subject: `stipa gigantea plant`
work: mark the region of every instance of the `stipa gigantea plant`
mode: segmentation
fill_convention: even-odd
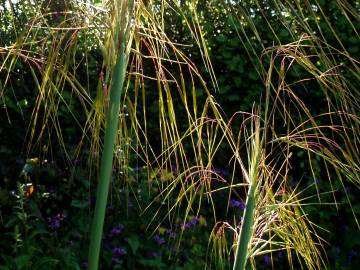
[[[104,221],[108,194],[112,171],[114,150],[118,127],[121,96],[124,82],[129,52],[132,36],[130,32],[131,22],[134,10],[134,1],[124,1],[114,6],[114,22],[115,26],[114,37],[114,49],[119,51],[114,53],[117,57],[113,73],[109,99],[109,105],[107,113],[107,117],[104,144],[102,155],[100,170],[100,182],[98,187],[97,198],[91,232],[91,240],[89,250],[89,269],[98,269],[99,257],[102,235]]]
[[[269,57],[271,64],[266,76],[262,76],[267,87],[264,120],[274,118],[263,126],[275,127],[279,119],[283,118],[285,135],[271,140],[277,143],[281,141],[289,146],[284,149],[292,149],[298,147],[308,152],[310,174],[315,178],[317,165],[312,165],[313,156],[317,156],[323,159],[323,168],[332,188],[331,192],[335,193],[334,184],[334,174],[341,182],[347,180],[358,186],[359,181],[358,152],[359,141],[358,116],[359,107],[358,98],[358,78],[357,74],[359,67],[357,59],[351,56],[352,48],[345,45],[346,37],[335,31],[335,26],[340,22],[347,26],[348,38],[359,35],[353,21],[359,21],[359,15],[356,11],[356,5],[351,5],[342,1],[332,2],[330,6],[333,12],[341,15],[337,16],[337,21],[332,20],[326,11],[329,6],[321,1],[307,1],[295,3],[288,1],[273,1],[264,2],[260,1],[238,4],[227,2],[224,6],[228,11],[234,27],[242,43],[249,54],[253,56],[255,66],[261,75],[266,68],[261,60],[267,57],[260,57],[253,40],[257,40],[258,45],[264,49],[268,46],[264,37],[264,28],[257,27],[256,18],[261,18],[267,31],[272,32],[275,40],[270,41],[279,45],[267,50],[273,57]],[[314,109],[301,99],[303,95],[300,91],[310,92],[314,86],[306,82],[313,82],[326,98],[321,107],[319,102],[316,108],[320,113],[313,114]],[[299,65],[307,75],[302,72],[295,81],[287,80],[288,73],[299,71]],[[283,46],[284,34],[295,42]],[[310,268],[320,268],[324,261],[319,263],[306,265]],[[244,263],[240,262],[233,267],[240,269],[244,268]],[[318,199],[321,199],[317,182],[315,181]],[[272,152],[281,150],[272,143]],[[268,138],[276,134],[272,131],[264,137]],[[275,95],[271,97],[269,89],[273,89]],[[251,34],[246,30],[250,24]],[[239,258],[244,258],[242,254],[237,254]],[[282,36],[278,35],[281,30]],[[279,173],[282,177],[287,176]]]
[[[353,112],[358,106],[357,101],[346,99],[337,100],[343,104],[352,103],[348,111],[332,111],[316,116],[311,115],[310,110],[294,90],[296,84],[302,84],[302,80],[290,85],[286,82],[286,68],[291,69],[281,61],[280,74],[280,79],[274,93],[274,98],[269,92],[266,96],[272,100],[266,100],[264,104],[272,104],[272,109],[264,108],[270,114],[263,117],[270,122],[264,122],[263,131],[269,130],[268,134],[262,134],[262,140],[265,144],[261,148],[269,151],[264,157],[257,177],[263,181],[257,188],[255,199],[255,208],[251,201],[247,204],[238,239],[234,269],[245,269],[245,265],[250,263],[255,267],[254,256],[279,249],[294,250],[301,266],[311,269],[321,269],[327,265],[320,247],[323,240],[316,233],[315,227],[302,211],[301,208],[306,205],[306,200],[300,199],[302,194],[289,189],[288,178],[292,166],[291,162],[291,156],[296,147],[305,150],[309,156],[309,174],[315,178],[319,177],[315,167],[320,165],[311,165],[313,156],[317,156],[322,159],[325,176],[321,176],[329,181],[333,187],[334,175],[341,181],[349,181],[358,186],[359,182],[359,167],[353,162],[359,158],[353,150],[357,148],[358,142],[357,129],[351,128],[357,126],[359,119]],[[287,46],[279,46],[276,57],[286,56],[289,52],[292,61],[309,68],[310,74],[317,78],[320,84],[324,83],[329,90],[337,94],[338,88],[333,88],[324,81],[336,79],[337,73],[330,75],[326,72],[318,74],[319,70],[313,66],[309,60],[314,56],[303,54],[299,57],[291,54],[302,50],[297,46],[303,46],[301,41],[286,53]],[[277,120],[282,118],[287,128],[282,130],[286,135],[277,135]],[[263,209],[271,209],[271,217],[264,224],[264,218],[261,213],[269,215],[268,211]],[[267,77],[269,88],[274,71],[271,67]],[[256,209],[248,220],[248,210],[251,206]],[[294,267],[294,258],[288,254],[290,266]],[[314,184],[317,189],[317,197],[321,200],[316,180]],[[350,95],[352,95],[351,89],[340,89]],[[263,242],[264,233],[268,234],[267,240]],[[294,109],[299,117],[295,118],[296,114],[289,112]],[[250,242],[244,230],[251,235]],[[336,192],[333,188],[329,192]],[[270,250],[265,249],[268,244]],[[337,83],[330,84],[336,87]],[[249,133],[255,137],[254,133]],[[332,102],[329,107],[333,106]]]
[[[289,198],[285,199],[287,195],[285,191],[288,185],[285,174],[279,171],[287,167],[290,157],[286,157],[279,169],[275,164],[267,164],[270,158],[276,160],[269,163],[278,163],[277,159],[282,158],[282,154],[265,154],[265,147],[260,147],[265,141],[265,137],[262,132],[260,116],[255,114],[244,114],[241,131],[234,136],[231,126],[220,118],[214,119],[207,118],[201,122],[201,128],[211,128],[218,131],[220,139],[208,144],[215,143],[213,149],[209,148],[208,155],[214,159],[217,154],[221,154],[218,149],[220,144],[227,144],[234,153],[229,162],[234,170],[230,179],[218,178],[212,164],[213,160],[203,160],[203,167],[198,166],[182,173],[164,190],[164,199],[169,198],[173,192],[178,193],[178,199],[172,204],[169,213],[176,212],[176,208],[187,204],[184,220],[191,213],[199,213],[199,207],[208,200],[214,211],[219,207],[213,202],[213,197],[222,192],[228,193],[229,198],[238,193],[240,188],[246,190],[240,192],[246,194],[246,206],[242,222],[234,221],[227,221],[214,230],[211,239],[214,243],[214,251],[218,260],[223,261],[227,248],[224,230],[230,228],[235,233],[237,241],[231,249],[235,248],[235,254],[240,255],[235,261],[234,267],[243,267],[257,255],[262,255],[269,251],[265,248],[271,244],[274,250],[296,250],[305,260],[307,266],[322,265],[322,260],[316,246],[316,241],[312,241],[312,229],[309,225],[306,216],[301,214],[301,204],[298,200],[296,194],[291,194]],[[263,237],[269,233],[281,238],[276,240]],[[200,143],[205,153],[207,146],[205,140]],[[213,188],[220,183],[222,187]],[[197,129],[190,129],[189,133],[193,132]],[[213,110],[217,109],[214,103]],[[234,222],[233,229],[230,224]]]
[[[232,192],[241,186],[245,186],[246,207],[240,223],[235,222],[233,229],[237,239],[233,245],[235,256],[234,269],[245,269],[246,265],[256,267],[255,256],[274,253],[286,249],[289,262],[291,268],[323,269],[327,264],[323,245],[324,241],[317,232],[317,226],[310,221],[302,208],[307,205],[307,201],[313,197],[301,198],[303,191],[293,190],[289,183],[291,177],[293,153],[301,149],[305,151],[309,157],[308,174],[313,176],[318,199],[323,203],[316,178],[321,177],[328,180],[332,189],[328,192],[335,193],[334,182],[335,174],[344,188],[344,181],[349,181],[359,186],[358,148],[359,142],[358,131],[359,119],[356,113],[359,107],[356,95],[357,91],[341,72],[339,66],[332,57],[339,53],[348,59],[347,71],[356,73],[358,63],[355,59],[341,52],[324,42],[304,34],[297,42],[271,48],[266,52],[272,52],[269,70],[265,77],[264,109],[243,121],[238,135],[233,134],[231,123],[236,117],[226,124],[214,101],[210,99],[208,106],[205,106],[202,116],[184,135],[183,140],[191,134],[197,134],[197,130],[211,130],[211,134],[206,141],[199,135],[197,145],[198,157],[202,157],[200,165],[179,175],[164,192],[166,199],[173,192],[177,192],[178,198],[170,209],[170,212],[187,203],[185,217],[192,211],[198,213],[204,193],[211,200],[212,194],[229,189],[229,199]],[[232,176],[228,181],[221,179],[225,187],[213,190],[212,186],[216,179],[212,164],[218,151],[219,146],[227,143],[234,154],[229,163],[234,163]],[[324,112],[317,115],[312,115],[312,109],[304,101],[297,87],[305,84],[309,80],[314,82],[323,92],[326,97],[324,104]],[[226,251],[223,228],[222,225],[211,237],[215,241],[214,249],[219,259],[223,260],[221,248]],[[287,80],[287,74],[295,65],[305,69],[307,75],[290,84]],[[328,69],[322,70],[314,64],[316,60],[326,58]],[[324,174],[319,176],[318,168],[319,164],[313,164],[313,157],[320,158]],[[238,173],[243,176],[245,185],[234,181],[234,176]],[[312,54],[313,50],[328,51],[328,54]],[[336,200],[332,203],[336,206]],[[280,58],[278,69],[277,64]]]
[[[39,10],[34,16],[14,45],[4,49],[7,54],[1,70],[8,64],[9,76],[15,62],[22,60],[31,60],[30,69],[39,92],[32,117],[32,124],[28,133],[29,146],[28,152],[32,152],[35,146],[40,146],[48,133],[50,137],[56,135],[65,150],[60,121],[58,116],[59,108],[64,105],[72,113],[71,106],[65,96],[75,97],[83,107],[87,120],[84,127],[77,121],[84,133],[80,146],[90,140],[90,163],[95,159],[96,166],[100,167],[100,180],[89,255],[89,269],[96,269],[97,267],[109,183],[112,172],[115,140],[117,140],[117,149],[127,149],[127,124],[119,114],[121,92],[125,93],[123,101],[128,103],[130,119],[130,130],[137,141],[147,140],[147,117],[145,111],[142,119],[138,119],[138,107],[145,105],[145,79],[154,81],[158,89],[161,148],[167,149],[168,145],[180,140],[171,91],[172,86],[177,90],[184,105],[188,122],[191,123],[197,114],[195,89],[193,84],[189,97],[183,74],[188,72],[192,79],[199,78],[205,93],[209,94],[195,67],[178,47],[183,45],[174,43],[164,33],[164,9],[181,14],[178,4],[164,1],[157,3],[150,2],[146,5],[140,1],[109,1],[102,6],[84,5],[69,1],[66,3],[74,8],[74,13],[81,15],[81,21],[75,20],[75,16],[65,16],[69,13],[68,6],[61,13],[63,20],[57,23],[51,20],[52,11]],[[95,35],[89,48],[100,47],[103,53],[104,61],[100,75],[96,96],[93,101],[91,91],[79,83],[76,73],[76,57],[78,36],[87,34],[86,31]],[[181,167],[188,166],[185,150],[181,147],[170,154]],[[151,167],[149,160],[157,155],[147,142],[139,151],[143,152],[150,173]],[[155,67],[155,75],[145,75],[142,64],[143,58],[152,61]],[[170,158],[164,155],[155,161],[158,167],[169,164]],[[135,100],[127,96],[132,81],[134,81]],[[167,64],[178,66],[178,74],[172,75]],[[73,156],[65,151],[68,162],[78,154],[78,149]],[[101,136],[104,131],[105,135],[104,147],[101,142]],[[195,23],[192,27],[193,34],[198,34]],[[33,51],[24,49],[37,43]],[[98,159],[102,147],[102,158],[100,166]],[[201,36],[197,40],[198,45],[204,42]],[[192,109],[189,105],[189,99],[195,102]],[[117,160],[121,166],[126,167],[121,161]],[[70,93],[64,90],[67,88],[71,89]],[[194,141],[191,148],[196,149]],[[119,120],[121,129],[117,129]],[[204,53],[204,60],[209,57]],[[130,58],[130,66],[126,65]]]
[[[149,1],[146,5],[138,1],[132,16],[123,16],[129,1],[110,1],[105,5],[94,9],[96,14],[89,12],[92,24],[88,28],[100,29],[99,39],[105,60],[94,102],[85,88],[79,84],[70,67],[72,51],[77,35],[72,35],[70,40],[63,36],[66,50],[58,42],[58,32],[66,29],[63,24],[60,28],[45,26],[56,36],[49,42],[55,45],[43,50],[43,61],[33,61],[37,64],[47,63],[41,70],[42,78],[38,85],[40,94],[37,108],[46,107],[42,123],[41,134],[45,133],[47,124],[52,125],[61,140],[61,130],[56,111],[62,102],[66,104],[62,96],[65,82],[69,83],[84,107],[87,118],[83,141],[91,140],[91,149],[96,159],[100,154],[102,130],[110,126],[105,119],[105,112],[111,113],[116,119],[118,105],[109,105],[109,99],[120,101],[119,97],[111,98],[112,92],[120,95],[119,91],[108,90],[110,85],[114,86],[116,79],[125,79],[124,101],[129,107],[130,125],[120,117],[121,130],[117,134],[117,145],[122,150],[130,133],[140,143],[136,153],[144,153],[144,160],[150,171],[154,165],[155,170],[168,169],[174,162],[181,171],[173,181],[154,183],[163,190],[159,197],[168,208],[169,215],[175,212],[176,206],[186,205],[185,218],[192,213],[198,214],[203,203],[209,201],[216,221],[216,205],[212,197],[221,192],[228,192],[229,198],[240,189],[242,194],[247,194],[247,204],[243,223],[234,222],[234,230],[237,239],[233,247],[237,255],[234,269],[245,267],[246,263],[255,265],[255,257],[279,249],[287,250],[290,263],[292,259],[291,250],[295,251],[301,262],[309,268],[320,268],[324,263],[316,247],[318,238],[306,216],[301,210],[302,203],[297,197],[298,193],[289,190],[287,173],[290,169],[291,148],[299,147],[320,156],[327,162],[355,182],[357,178],[357,133],[350,135],[348,128],[352,123],[357,126],[358,120],[353,112],[356,112],[356,99],[351,98],[353,89],[337,82],[343,78],[334,76],[315,67],[304,47],[297,44],[273,48],[275,53],[286,55],[295,60],[314,76],[331,95],[330,110],[322,116],[330,119],[331,125],[320,126],[293,89],[295,84],[285,83],[286,61],[278,71],[273,61],[267,76],[267,91],[265,95],[265,112],[258,108],[252,113],[239,113],[243,118],[240,131],[232,128],[231,121],[227,122],[213,98],[209,97],[205,106],[197,103],[194,81],[189,92],[183,74],[189,69],[193,82],[199,74],[192,63],[164,33],[164,16],[170,11],[179,9],[178,3]],[[160,155],[148,142],[148,114],[146,102],[146,80],[154,80],[158,92],[159,114],[159,136],[161,143]],[[227,146],[231,154],[229,160],[234,172],[229,179],[221,178],[214,170],[215,158],[223,144]],[[128,76],[124,78],[125,69],[120,69],[115,60],[119,54],[119,39],[126,32],[124,27],[132,23],[133,18],[134,28],[130,28],[126,54],[121,63],[126,64],[125,58],[129,58]],[[189,127],[184,133],[179,130],[176,111],[174,107],[174,93],[171,89],[177,90],[186,112],[186,120]],[[197,16],[192,16],[196,21],[186,21],[199,46],[204,48],[204,38]],[[325,130],[337,131],[347,146],[344,150],[327,138]],[[25,52],[21,47],[29,38],[15,45],[9,54],[14,56],[12,63]],[[155,65],[155,74],[145,74],[143,62],[147,59]],[[106,156],[108,169],[113,159],[112,140],[108,140],[109,152]],[[196,12],[195,1],[191,1],[190,11],[178,10],[183,16]],[[293,109],[286,106],[290,102],[301,116],[300,123],[292,115]],[[333,125],[338,104],[341,109],[339,126]],[[169,63],[176,64],[180,75],[169,73]],[[103,220],[100,214],[97,234],[97,247]],[[279,117],[285,123],[286,129],[276,129]],[[312,36],[310,45],[314,48],[319,48],[319,42]],[[278,75],[281,83],[277,89],[272,79]],[[178,198],[174,203],[171,198],[170,193],[178,193]],[[36,109],[33,118],[36,123],[40,115]],[[200,83],[208,97],[206,86],[200,77]],[[317,54],[325,59],[326,55],[321,48]],[[334,149],[341,149],[342,157],[335,154]],[[329,59],[328,70],[336,66]],[[203,49],[202,55],[207,62],[208,54]],[[130,82],[134,82],[134,96],[131,92]],[[94,256],[91,267],[96,267],[96,256]],[[106,201],[106,194],[102,199],[102,210]],[[222,188],[214,188],[215,184],[222,183]],[[352,136],[356,138],[354,144],[348,139]],[[104,181],[103,194],[108,192]],[[34,127],[30,136],[36,138]],[[30,30],[37,29],[35,24],[31,24]],[[95,131],[89,137],[86,133],[91,130]],[[322,43],[326,49],[331,48],[326,43]],[[121,76],[112,76],[120,70]],[[138,110],[142,112],[142,117],[137,115]],[[227,7],[235,8],[232,2]],[[347,58],[356,66],[357,62]],[[261,66],[260,74],[266,68]],[[96,19],[97,14],[103,21]],[[30,59],[28,54],[23,59]],[[113,128],[117,125],[114,119]],[[40,19],[45,16],[38,14]],[[249,16],[249,23],[253,17]]]
[[[346,127],[339,125],[316,125],[313,117],[301,124],[293,126],[289,123],[288,135],[277,135],[278,126],[266,125],[263,119],[257,114],[251,114],[239,113],[243,118],[240,131],[236,134],[231,127],[236,117],[232,118],[227,125],[221,118],[213,119],[207,117],[201,121],[201,128],[219,130],[217,136],[221,139],[215,140],[212,149],[207,147],[213,142],[200,141],[200,149],[210,157],[202,167],[196,167],[182,173],[164,191],[166,199],[173,192],[178,193],[178,198],[172,205],[169,211],[174,211],[183,204],[188,204],[185,216],[192,212],[197,213],[204,195],[210,202],[216,193],[227,192],[230,199],[237,192],[241,192],[246,199],[246,207],[241,220],[227,221],[225,228],[232,228],[236,240],[231,248],[235,254],[234,269],[245,269],[246,265],[256,267],[256,257],[286,251],[290,267],[295,269],[299,267],[313,269],[321,269],[327,265],[323,247],[324,241],[318,233],[318,227],[310,221],[303,209],[309,200],[315,196],[322,197],[322,193],[313,196],[302,198],[304,192],[299,188],[293,189],[290,184],[293,155],[299,148],[322,159],[328,171],[353,182],[359,185],[358,178],[359,168],[353,164],[350,151],[333,140],[330,131],[335,133],[341,137],[351,136],[351,132]],[[233,154],[229,161],[233,170],[232,177],[221,180],[221,187],[214,189],[214,185],[219,182],[214,175],[211,158],[215,158],[218,153],[218,146],[228,144]],[[222,261],[227,249],[223,225],[214,230],[212,238],[214,242],[214,251],[218,259]],[[276,113],[277,107],[269,114],[268,118],[271,124]],[[330,119],[333,113],[329,113],[314,118]],[[293,105],[298,102],[299,111],[304,104],[295,98]],[[311,166],[308,173],[316,175]],[[354,123],[358,122],[359,118],[352,116]],[[329,182],[333,181],[332,177],[328,177]],[[279,106],[279,110],[284,111],[284,108]],[[195,132],[195,128],[188,131]],[[212,205],[215,212],[216,205]],[[294,93],[289,93],[292,98]],[[342,157],[337,155],[341,153]]]

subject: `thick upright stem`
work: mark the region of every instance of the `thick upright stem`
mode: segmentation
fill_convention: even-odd
[[[252,125],[253,134],[253,138],[251,144],[251,157],[249,175],[249,188],[246,201],[246,205],[239,237],[238,238],[237,247],[235,255],[235,259],[233,267],[233,270],[244,270],[247,264],[249,255],[249,246],[252,239],[253,232],[255,211],[257,202],[257,195],[256,193],[259,180],[259,168],[261,152],[261,145],[262,143],[260,139],[260,123],[259,118],[256,118],[254,125]]]
[[[248,191],[245,211],[244,213],[243,222],[241,228],[240,234],[235,255],[235,260],[233,270],[244,270],[247,262],[248,256],[249,244],[252,236],[254,219],[255,207],[256,200],[255,199],[256,184],[252,183]],[[257,181],[252,181],[255,182]]]
[[[114,69],[110,95],[109,106],[107,114],[107,118],[105,132],[104,146],[102,154],[100,173],[100,181],[98,186],[95,210],[91,231],[88,264],[90,270],[97,270],[103,229],[109,186],[111,178],[114,152],[119,119],[120,100],[124,82],[126,70],[126,59],[124,39],[120,47],[118,58]]]

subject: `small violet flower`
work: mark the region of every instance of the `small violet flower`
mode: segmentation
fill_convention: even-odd
[[[178,168],[176,164],[171,164],[171,171],[173,172],[177,172],[178,170]]]
[[[265,255],[263,258],[264,262],[266,265],[270,265],[271,263],[271,257],[269,255]]]
[[[191,228],[191,224],[189,222],[185,222],[187,223],[181,224],[181,229],[183,230],[190,229]]]
[[[116,247],[112,249],[112,254],[115,256],[119,256],[126,255],[127,253],[126,249],[125,249],[121,247]]]
[[[110,237],[113,237],[122,233],[124,229],[124,225],[121,224],[117,227],[113,227],[110,231]]]
[[[218,168],[216,168],[212,171],[215,173],[223,177],[226,177],[230,175],[229,171],[228,171],[224,169]]]
[[[55,230],[59,229],[61,226],[62,221],[65,217],[65,215],[61,212],[59,212],[59,213],[53,216],[51,216],[47,218],[48,226],[50,229]]]
[[[196,217],[194,217],[189,221],[185,223],[180,225],[181,229],[184,230],[189,229],[194,226],[197,226],[195,225],[199,224],[200,220],[200,218],[195,216]]]
[[[231,199],[230,202],[230,207],[234,208],[238,208],[242,210],[246,209],[245,208],[245,203],[241,201],[235,199]]]
[[[176,237],[176,233],[172,230],[168,229],[170,230],[167,230],[167,232],[169,235],[169,237],[175,239]]]
[[[201,219],[197,217],[193,217],[190,221],[190,224],[194,226],[198,224],[200,220]]]
[[[154,239],[157,244],[160,245],[164,244],[166,242],[164,238],[158,235],[155,235]]]
[[[297,180],[291,180],[290,184],[291,188],[295,188],[297,186],[298,182]]]

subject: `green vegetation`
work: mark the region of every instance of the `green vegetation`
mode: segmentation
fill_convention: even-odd
[[[360,161],[359,68],[359,1],[257,1],[207,1],[203,0],[179,1],[75,1],[71,0],[19,1],[0,0],[0,234],[0,269],[235,269],[355,269],[360,263],[359,186]]]

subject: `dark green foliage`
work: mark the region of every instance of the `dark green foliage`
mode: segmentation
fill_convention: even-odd
[[[18,184],[16,190],[2,190],[1,214],[2,218],[1,231],[2,237],[0,263],[2,269],[84,269],[87,258],[87,246],[89,232],[90,218],[93,200],[93,192],[89,193],[89,182],[85,177],[86,173],[78,166],[76,176],[58,169],[55,164],[44,164],[38,166],[36,173],[35,167],[21,177],[15,178]],[[137,190],[135,194],[117,181],[112,183],[111,194],[111,200],[106,212],[107,216],[102,244],[103,248],[101,256],[101,269],[166,269],[171,265],[176,264],[176,269],[182,270],[197,267],[204,268],[208,237],[206,222],[204,218],[198,219],[193,216],[185,224],[179,219],[173,224],[164,224],[153,232],[147,229],[148,222],[151,218],[150,212],[143,214],[141,210],[149,204],[158,191],[155,187],[149,191],[145,179],[144,169],[132,170],[130,177],[144,178],[143,185],[131,187]],[[34,182],[36,174],[38,174],[39,183],[30,195],[23,182]],[[24,168],[32,167],[32,161],[28,161]],[[182,231],[181,249],[177,249],[180,239]],[[71,177],[74,184],[69,187]]]

